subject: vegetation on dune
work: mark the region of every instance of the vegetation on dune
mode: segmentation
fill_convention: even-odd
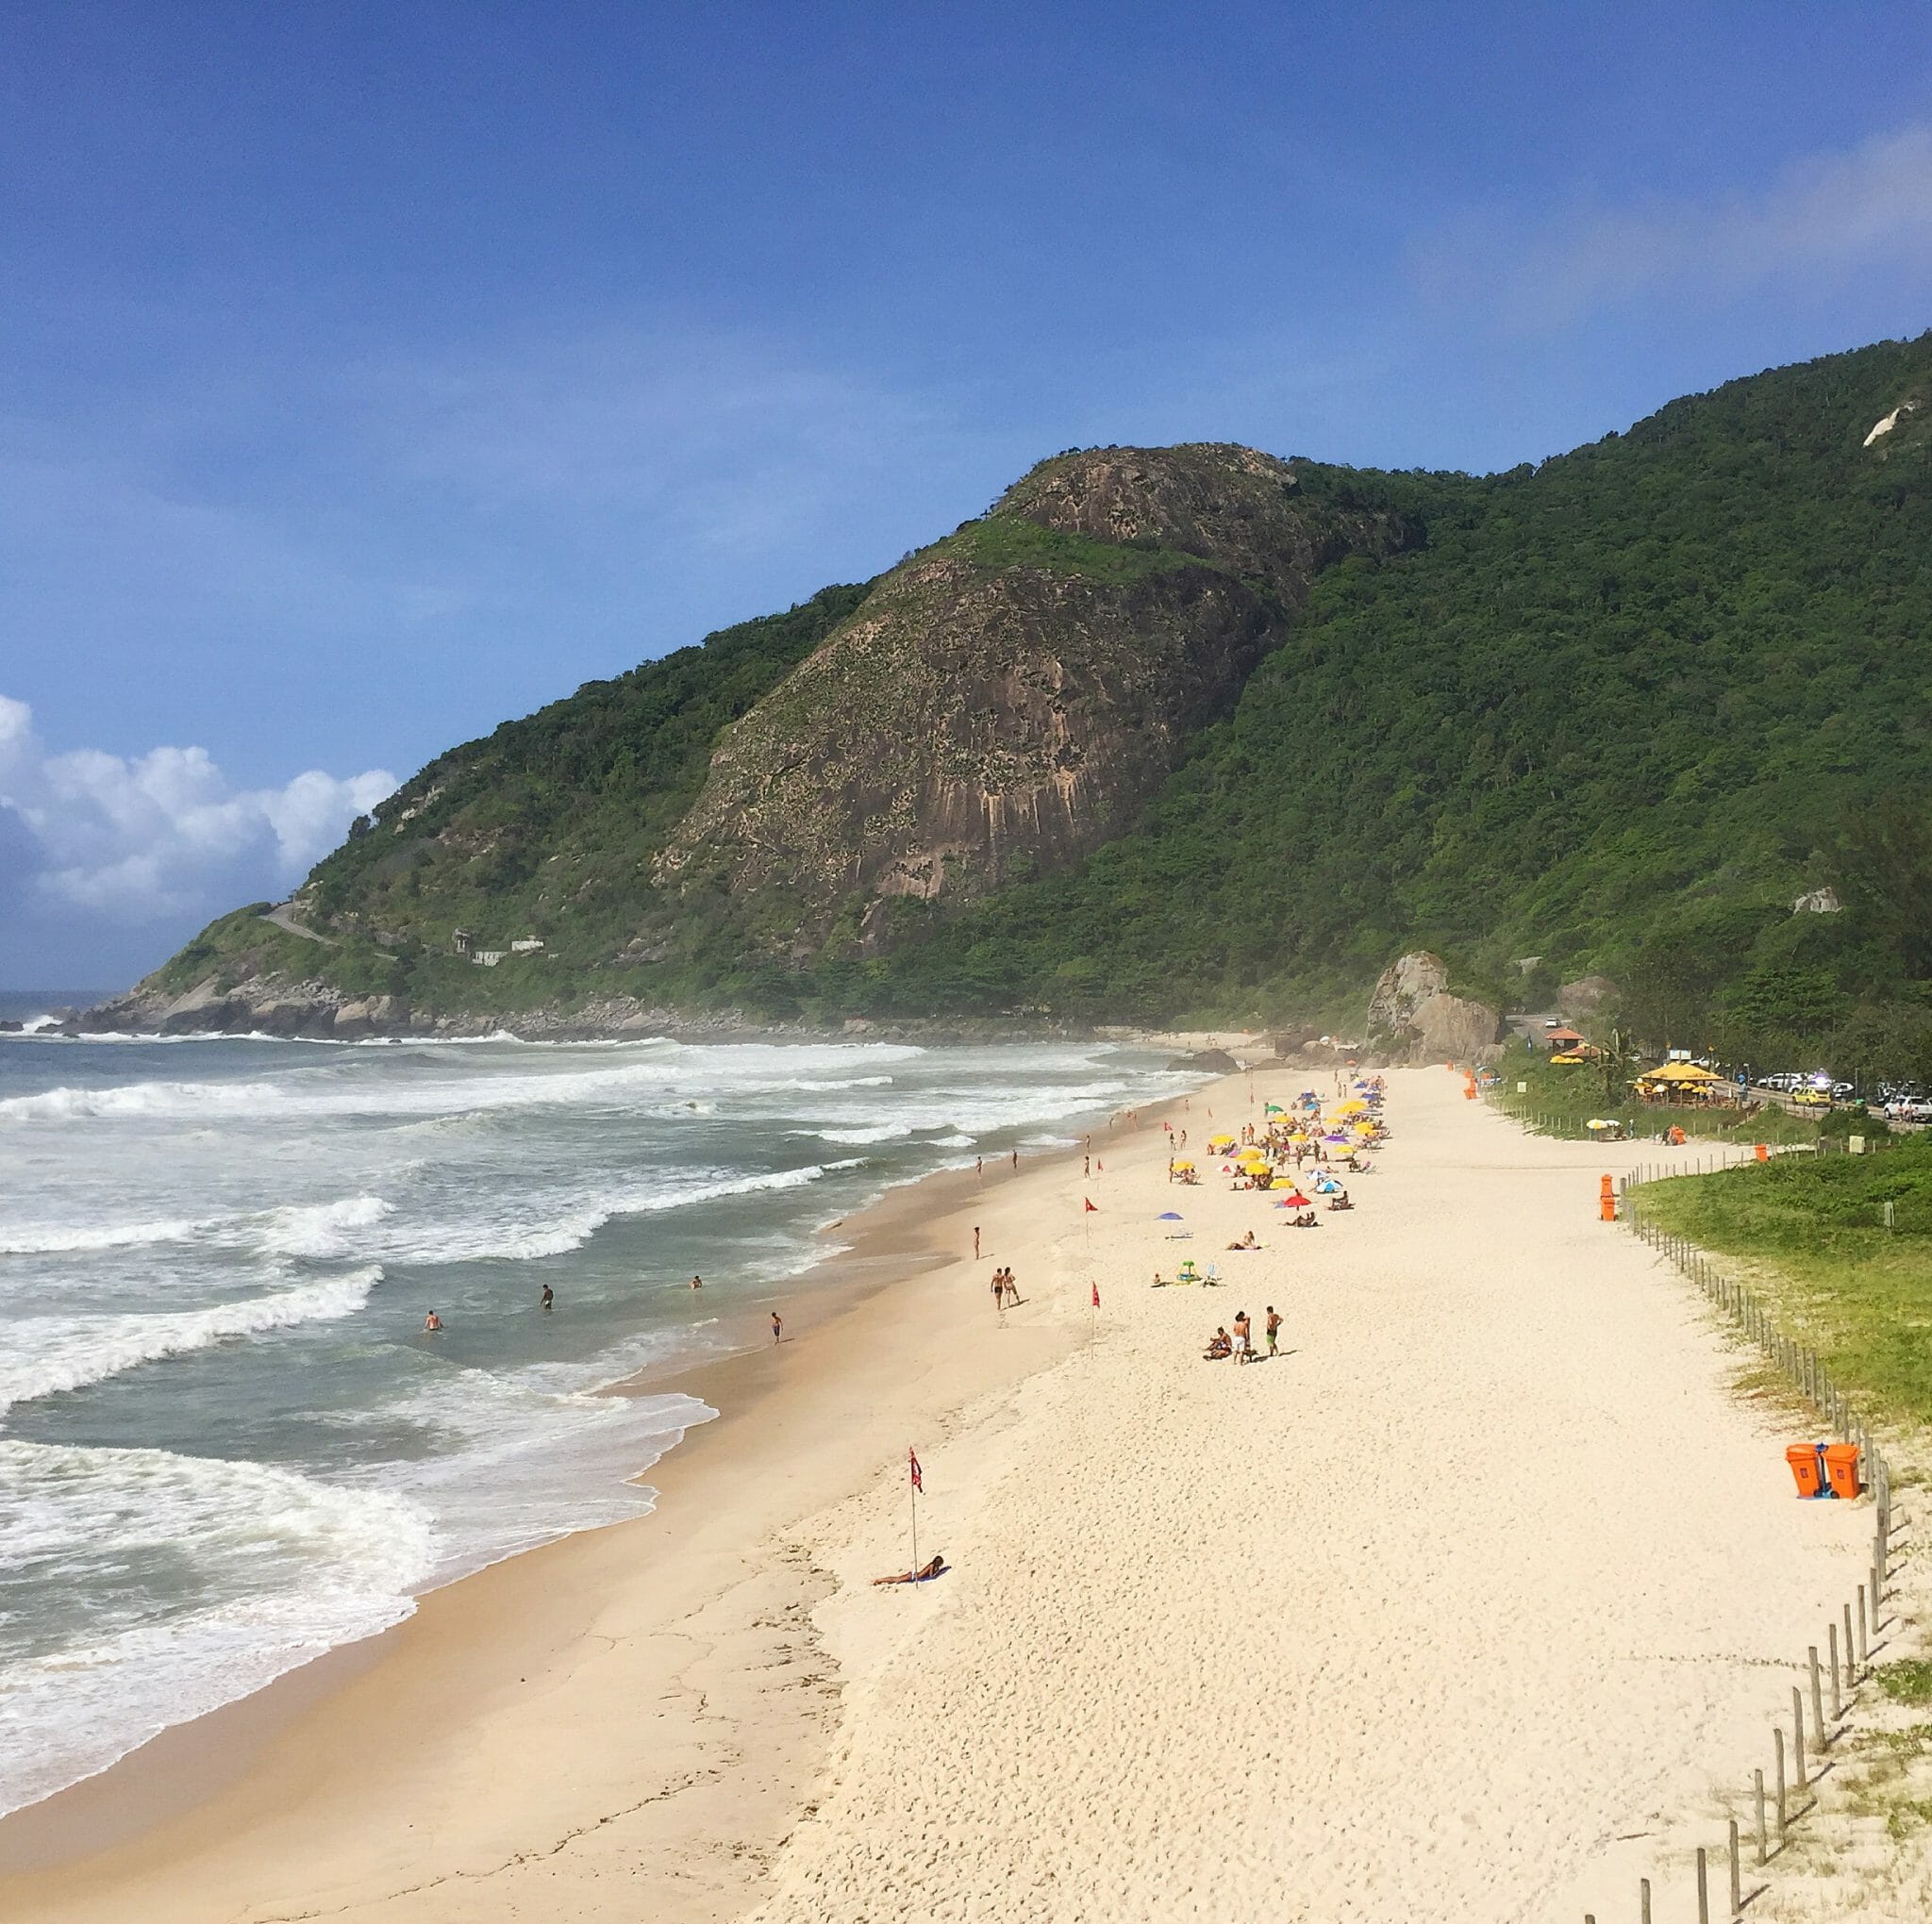
[[[1641,1191],[1643,1217],[1715,1253],[1745,1260],[1825,1361],[1832,1376],[1858,1400],[1900,1421],[1932,1422],[1932,1141],[1916,1136],[1865,1155],[1782,1156],[1708,1175],[1647,1183]],[[1885,1204],[1892,1205],[1892,1226],[1885,1223]]]

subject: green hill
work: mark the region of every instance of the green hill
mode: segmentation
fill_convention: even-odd
[[[1438,948],[1467,984],[1535,1002],[1564,976],[1607,971],[1655,1039],[1752,1037],[1789,1047],[1845,1031],[1902,1035],[1920,1019],[1932,938],[1899,904],[1932,898],[1920,790],[1932,765],[1932,336],[1740,379],[1541,466],[1491,476],[1369,473],[1224,448],[1084,451],[1045,462],[982,518],[866,589],[839,589],[578,694],[430,765],[313,875],[299,906],[340,948],[297,943],[309,973],[443,1009],[604,997],[813,1016],[1043,1012],[1069,1019],[1342,1017],[1397,950]],[[291,970],[291,938],[246,916],[215,926],[156,983]],[[479,971],[448,953],[453,927],[544,937],[546,960]],[[1793,912],[1796,898],[1828,887],[1840,913]]]

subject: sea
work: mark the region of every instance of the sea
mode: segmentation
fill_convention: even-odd
[[[49,1004],[91,1000],[73,991],[0,1000],[28,1033],[0,1035],[0,1811],[23,1806],[98,1770],[165,1727],[218,1707],[324,1651],[397,1623],[424,1591],[535,1545],[648,1512],[654,1492],[635,1479],[714,1411],[685,1394],[598,1395],[610,1383],[740,1346],[836,1240],[816,1233],[895,1186],[944,1168],[1069,1144],[1110,1112],[1176,1093],[1199,1081],[1145,1049],[1098,1043],[929,1047],[865,1039],[793,1042],[296,1041],[244,1037],[60,1037],[34,1024]]]

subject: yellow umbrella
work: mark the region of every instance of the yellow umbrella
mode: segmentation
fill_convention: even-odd
[[[1177,1170],[1192,1170],[1196,1165],[1190,1159],[1177,1159],[1173,1163],[1173,1168]]]
[[[1359,1099],[1350,1099],[1338,1105],[1336,1112],[1337,1116],[1346,1116],[1365,1113],[1369,1106],[1366,1102]]]

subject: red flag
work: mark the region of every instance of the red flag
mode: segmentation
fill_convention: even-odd
[[[1087,1213],[1097,1213],[1097,1206],[1089,1199],[1083,1198],[1083,1210]]]
[[[1091,1285],[1091,1306],[1097,1310],[1100,1305],[1100,1295],[1097,1285],[1097,1281]]]
[[[921,1467],[914,1449],[908,1445],[908,1455],[909,1472],[911,1487],[916,1491],[923,1492],[923,1478]]]

